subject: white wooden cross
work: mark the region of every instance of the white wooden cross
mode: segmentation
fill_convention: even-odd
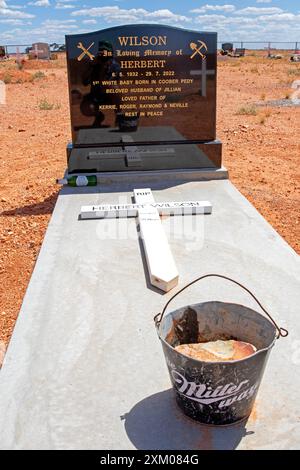
[[[151,189],[133,189],[135,204],[98,205],[96,206],[81,206],[80,219],[138,217],[139,221],[140,231],[143,243],[149,274],[151,284],[166,292],[177,286],[179,276],[167,238],[160,220],[160,215],[181,215],[210,214],[212,211],[212,206],[210,202],[206,201],[184,201],[156,203],[152,194]]]

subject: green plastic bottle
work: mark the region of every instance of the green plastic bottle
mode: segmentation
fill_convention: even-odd
[[[86,176],[84,175],[73,175],[65,178],[59,179],[56,180],[57,183],[62,185],[66,185],[75,187],[82,186],[93,186],[97,185],[97,176],[95,175]]]

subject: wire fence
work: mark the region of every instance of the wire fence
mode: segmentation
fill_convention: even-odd
[[[247,50],[264,50],[268,51],[279,50],[283,50],[297,52],[299,51],[300,41],[281,41],[283,42],[277,41],[265,41],[267,42],[261,41],[221,41],[217,44],[220,49],[225,42],[233,44],[233,48],[244,48]]]
[[[31,44],[9,44],[5,45],[2,45],[4,48],[6,55],[15,55],[18,53],[23,54],[28,53],[29,50],[33,49],[33,45]],[[64,52],[65,50],[65,44],[61,44],[53,43],[54,44],[49,44],[50,50],[50,52]],[[0,46],[1,47],[1,43]]]
[[[218,48],[221,49],[222,45],[227,42],[233,44],[233,48],[244,48],[247,50],[259,50],[263,51],[265,50],[270,52],[276,50],[284,50],[294,52],[299,52],[300,45],[300,41],[235,41],[218,41]],[[22,54],[27,53],[28,50],[32,48],[32,44],[9,44],[1,46],[5,48],[6,55],[14,55],[18,53]],[[50,47],[50,52],[61,52],[65,51],[65,44],[59,43],[54,43],[49,45]]]

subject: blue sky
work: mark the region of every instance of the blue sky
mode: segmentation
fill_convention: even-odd
[[[218,31],[218,40],[245,41],[300,41],[300,0],[240,0],[214,1],[186,0],[182,1],[160,0],[153,0],[151,2],[144,0],[36,0],[27,1],[21,0],[0,0],[0,44],[30,44],[35,41],[56,42],[60,43],[64,42],[64,35],[68,34],[91,31],[121,24],[138,23],[161,23],[195,30]]]

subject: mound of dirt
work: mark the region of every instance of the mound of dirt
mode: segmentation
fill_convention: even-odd
[[[7,70],[1,70],[0,68],[0,80],[7,84],[19,84],[33,81],[33,77],[31,73],[23,70],[20,70],[8,68]]]

